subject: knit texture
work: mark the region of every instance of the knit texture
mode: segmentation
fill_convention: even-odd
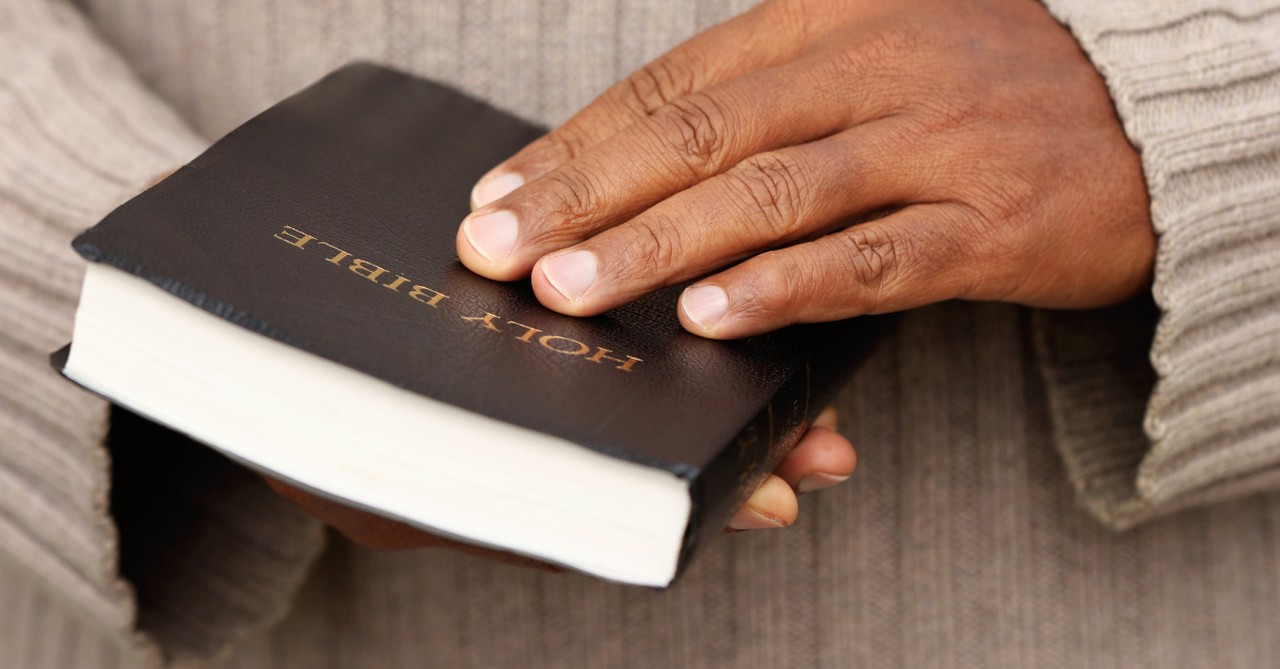
[[[1050,0],[1047,5],[1072,31],[1105,78],[1129,138],[1141,152],[1158,242],[1153,295],[1161,313],[1152,341],[1150,319],[1101,322],[1097,314],[1045,314],[1040,317],[1042,357],[1058,445],[1085,506],[1110,526],[1128,527],[1151,516],[1186,506],[1233,497],[1280,485],[1280,9],[1267,2],[1101,3],[1078,0]],[[1152,383],[1152,376],[1132,355],[1148,340],[1155,385],[1148,401],[1134,391]],[[1145,403],[1145,435],[1139,426],[1141,404]],[[1118,337],[1096,337],[1100,329]]]
[[[1130,139],[1141,150],[1159,242],[1154,293],[1163,314],[1158,339],[1124,347],[1089,339],[1093,315],[1045,314],[1037,316],[1056,440],[1083,505],[1102,521],[1119,529],[1174,509],[1280,485],[1280,437],[1280,281],[1273,280],[1280,271],[1280,207],[1276,206],[1280,112],[1280,16],[1272,2],[1102,3],[1079,0],[1047,0],[1048,8],[1069,27],[1104,76]],[[303,4],[234,2],[222,14],[166,2],[89,3],[98,23],[150,83],[206,136],[218,137],[257,111],[342,63],[358,57],[379,60],[446,81],[523,115],[554,126],[616,80],[702,27],[747,8],[752,2],[702,2],[680,9],[644,2],[439,2],[411,3],[328,0]],[[1044,348],[1066,342],[1052,333],[1076,329],[1083,335],[1072,350]],[[167,37],[138,32],[146,20],[176,28]],[[1134,346],[1148,348],[1161,384],[1153,395],[1144,353]],[[1133,410],[1151,400],[1144,434]],[[1130,322],[1131,331],[1147,336],[1150,325]],[[234,33],[204,29],[234,23]]]
[[[943,305],[910,314],[841,398],[844,426],[862,451],[859,474],[837,490],[806,498],[797,529],[730,537],[712,546],[678,587],[660,596],[575,576],[551,577],[431,552],[379,554],[338,544],[279,631],[252,640],[230,663],[241,667],[392,666],[821,666],[1252,667],[1280,665],[1280,546],[1280,494],[1190,511],[1116,537],[1076,514],[1050,449],[1051,432],[1085,507],[1114,526],[1126,526],[1164,511],[1274,485],[1274,426],[1276,281],[1275,188],[1275,12],[1250,5],[1191,8],[1169,1],[1132,7],[1051,1],[1105,76],[1131,140],[1142,150],[1160,241],[1154,306],[1137,304],[1102,312],[1035,314],[1045,389],[1030,361],[1025,312],[1003,305]],[[220,3],[114,0],[81,2],[93,29],[59,3],[13,0],[0,4],[0,366],[0,545],[69,599],[73,609],[139,650],[102,663],[147,664],[161,652],[182,663],[215,654],[281,615],[320,544],[317,526],[237,470],[188,451],[148,454],[157,437],[113,426],[114,491],[104,404],[52,375],[43,356],[67,340],[81,268],[66,243],[117,203],[248,117],[346,61],[366,57],[445,81],[539,122],[557,124],[614,81],[696,31],[745,9],[751,2],[512,0],[227,0]],[[0,570],[0,591],[16,615],[0,622],[0,653],[16,647],[14,666],[91,666],[80,652],[38,653],[40,628],[89,638],[6,568]]]
[[[926,668],[965,669],[1260,669],[1280,666],[1280,493],[1192,509],[1115,534],[1078,510],[1048,435],[1042,387],[1033,360],[1016,353],[1027,350],[1025,312],[1008,306],[953,303],[910,312],[839,398],[842,426],[860,447],[858,473],[842,486],[802,497],[800,521],[788,530],[737,533],[712,542],[674,589],[659,593],[570,574],[546,574],[439,551],[382,552],[333,540],[283,622],[248,640],[219,669],[494,669],[627,669]],[[0,666],[28,669],[132,669],[145,663],[120,653],[87,657],[106,645],[48,596],[19,582],[23,571],[0,567]]]
[[[240,470],[231,468],[216,494],[200,494],[190,478],[173,482],[169,494],[136,506],[136,516],[198,504],[200,513],[183,521],[187,531],[163,535],[156,523],[131,523],[136,533],[120,535],[109,511],[173,476],[173,471],[156,470],[124,491],[110,489],[112,460],[107,450],[108,404],[72,386],[50,369],[48,354],[68,342],[84,264],[69,248],[71,238],[152,180],[200,152],[206,144],[139,82],[116,54],[103,46],[77,13],[63,5],[22,0],[0,4],[0,276],[0,546],[57,588],[84,614],[116,632],[145,655],[157,655],[152,629],[183,618],[184,611],[199,603],[199,617],[181,634],[165,634],[171,652],[213,656],[246,631],[278,617],[321,545],[318,525]],[[121,552],[167,556],[165,568],[121,578]],[[273,531],[286,548],[261,545],[257,533]],[[244,522],[253,522],[255,532],[235,532]]]

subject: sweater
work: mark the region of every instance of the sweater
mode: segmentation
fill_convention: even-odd
[[[323,546],[322,528],[240,470],[195,451],[161,453],[163,443],[181,441],[111,412],[101,400],[75,389],[48,370],[45,355],[68,339],[82,265],[67,247],[70,238],[157,176],[185,161],[242,120],[343,62],[369,57],[437,78],[543,123],[559,123],[616,79],[697,30],[744,9],[749,2],[380,2],[355,0],[238,2],[225,6],[141,1],[66,3],[12,0],[0,7],[0,356],[4,381],[0,394],[0,546],[82,612],[146,657],[212,657],[282,616]],[[1280,11],[1265,2],[1110,3],[1052,0],[1046,6],[1070,29],[1104,77],[1128,135],[1142,156],[1159,246],[1150,303],[1079,313],[1037,311],[1030,315],[1031,353],[1045,397],[1005,397],[1029,416],[1037,400],[1045,405],[1044,441],[1051,442],[1081,506],[1108,527],[1130,528],[1162,514],[1280,487],[1280,158]],[[911,316],[891,347],[939,345],[918,325],[957,306]],[[1011,357],[1018,357],[1020,319],[1001,307],[989,328],[1013,327]],[[170,499],[202,528],[195,538],[154,499]],[[845,551],[802,554],[819,574]],[[939,424],[920,438],[933,443],[954,428]],[[916,490],[924,505],[947,488]],[[848,413],[869,418],[847,392]],[[1018,424],[1013,409],[996,424]],[[944,551],[950,537],[930,538]]]

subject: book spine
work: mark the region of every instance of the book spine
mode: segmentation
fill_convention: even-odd
[[[851,320],[846,328],[827,329],[823,336],[811,337],[806,343],[814,354],[808,359],[796,362],[791,373],[755,416],[693,481],[691,487],[693,507],[677,574],[683,573],[693,555],[705,542],[722,533],[733,515],[797,444],[819,413],[830,404],[871,348],[871,344],[892,321],[892,317],[879,316],[860,320],[856,327]],[[854,343],[853,337],[864,341]]]

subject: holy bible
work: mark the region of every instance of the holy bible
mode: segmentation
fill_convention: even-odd
[[[88,262],[71,345],[54,355],[54,363],[68,378],[143,416],[178,430],[252,467],[318,494],[440,534],[541,559],[608,579],[659,587],[669,585],[699,545],[722,532],[729,517],[793,445],[867,350],[877,328],[873,319],[800,327],[738,341],[714,342],[683,332],[675,315],[675,287],[590,319],[564,316],[540,306],[526,282],[498,283],[471,274],[455,258],[455,230],[469,210],[469,189],[482,174],[545,130],[441,85],[370,64],[353,63],[246,122],[166,179],[119,207],[72,244]]]

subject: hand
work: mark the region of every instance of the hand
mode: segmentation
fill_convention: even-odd
[[[473,212],[461,224],[456,243],[461,260],[476,273],[504,281],[530,276],[536,295],[546,306],[569,315],[595,315],[662,286],[702,277],[680,296],[680,319],[689,332],[713,338],[738,338],[787,325],[905,309],[948,299],[1002,300],[1047,307],[1093,307],[1123,300],[1147,286],[1155,249],[1139,156],[1123,134],[1103,81],[1067,31],[1033,0],[772,0],[691,39],[611,88],[588,107],[490,172],[474,187]]]
[[[836,431],[836,411],[829,407],[818,418],[797,446],[755,492],[733,518],[728,529],[737,530],[784,527],[795,521],[798,509],[796,494],[828,487],[847,479],[856,466],[856,456],[851,444]],[[557,568],[534,559],[454,541],[311,494],[277,480],[268,478],[268,483],[279,493],[297,503],[306,511],[359,543],[380,549],[399,549],[429,547],[445,547],[507,563],[553,570]]]

